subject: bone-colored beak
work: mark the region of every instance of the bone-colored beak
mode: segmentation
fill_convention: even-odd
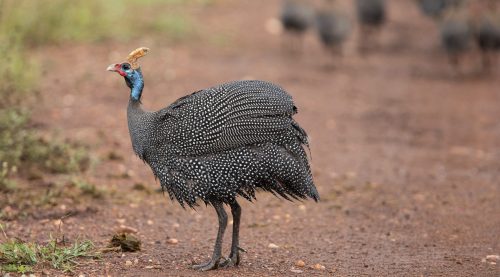
[[[112,64],[108,66],[106,70],[108,71],[117,72],[116,65],[118,64]]]

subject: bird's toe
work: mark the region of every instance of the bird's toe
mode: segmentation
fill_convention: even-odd
[[[212,259],[209,261],[208,262],[192,266],[193,269],[201,271],[205,271],[217,269],[219,267],[220,259],[221,258],[216,258],[218,259]]]

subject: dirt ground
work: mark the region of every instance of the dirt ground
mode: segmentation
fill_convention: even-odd
[[[72,209],[80,211],[64,219],[61,230],[70,241],[84,235],[104,247],[120,224],[136,228],[143,243],[142,251],[134,253],[106,253],[101,260],[82,264],[75,273],[90,276],[407,276],[500,276],[500,265],[482,261],[487,255],[500,254],[500,88],[499,69],[488,75],[473,74],[477,67],[473,59],[467,60],[468,74],[461,76],[451,71],[439,46],[438,34],[433,22],[422,16],[411,1],[390,1],[390,21],[380,35],[379,45],[362,56],[356,49],[356,35],[350,40],[343,58],[334,60],[320,47],[313,33],[307,36],[302,54],[291,54],[283,48],[283,37],[270,34],[265,27],[267,20],[278,15],[278,1],[225,1],[194,12],[207,30],[214,30],[214,41],[171,43],[149,37],[123,43],[105,43],[95,46],[63,45],[40,50],[38,54],[44,62],[42,92],[43,100],[35,112],[35,119],[43,133],[57,129],[61,135],[91,145],[91,150],[100,161],[86,176],[91,182],[117,192],[103,200],[81,203],[81,207],[57,206],[61,213]],[[240,245],[247,250],[239,267],[202,273],[189,269],[192,263],[209,259],[215,238],[217,225],[214,209],[201,206],[196,210],[184,210],[165,195],[153,191],[159,187],[148,168],[132,152],[126,121],[126,108],[129,92],[118,75],[105,72],[107,64],[121,61],[131,49],[142,45],[151,47],[150,55],[141,61],[146,83],[142,101],[148,109],[157,109],[190,92],[235,79],[249,78],[266,80],[279,84],[291,93],[299,109],[298,120],[310,135],[314,176],[321,198],[320,202],[291,203],[261,192],[255,204],[241,200],[243,214]],[[43,216],[12,221],[8,232],[22,238],[46,240],[49,234],[58,232],[57,218]],[[231,227],[226,234],[224,255],[228,254]],[[146,185],[145,192],[132,189],[138,182]],[[106,158],[111,151],[124,159],[110,160]],[[299,269],[294,265],[297,260],[304,260],[307,266]],[[309,268],[316,263],[326,266],[324,270]],[[177,238],[178,244],[168,244],[168,238]],[[280,248],[268,248],[271,242]]]

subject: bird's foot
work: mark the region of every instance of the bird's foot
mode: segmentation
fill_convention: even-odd
[[[240,261],[240,256],[239,252],[247,252],[243,248],[237,247],[235,251],[231,251],[231,252],[228,258],[221,263],[220,262],[220,267],[225,268],[239,265]]]
[[[192,266],[193,269],[201,271],[206,271],[216,269],[219,267],[219,262],[220,264],[221,257],[212,257],[208,262]]]

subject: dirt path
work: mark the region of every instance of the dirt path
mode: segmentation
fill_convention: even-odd
[[[62,135],[91,144],[101,162],[88,173],[89,180],[116,193],[105,200],[81,204],[94,208],[64,220],[63,231],[70,240],[84,234],[104,246],[120,224],[137,228],[144,244],[141,252],[128,254],[108,253],[103,260],[82,267],[78,271],[90,276],[109,274],[113,276],[289,276],[296,260],[303,259],[308,266],[320,263],[326,267],[325,272],[305,267],[303,275],[364,276],[500,276],[500,266],[481,262],[486,255],[500,254],[500,116],[499,71],[489,77],[453,78],[440,51],[432,23],[420,16],[412,4],[401,1],[391,1],[391,21],[382,35],[380,49],[362,57],[350,45],[345,57],[333,69],[327,69],[329,58],[310,35],[302,56],[291,56],[282,52],[281,37],[267,33],[264,27],[266,20],[277,14],[278,4],[265,1],[224,1],[203,11],[203,22],[228,44],[223,46],[202,42],[171,45],[149,38],[125,43],[92,47],[72,46],[44,49],[40,54],[46,57],[43,89],[44,104],[35,114],[45,130],[60,129]],[[290,203],[262,193],[255,204],[242,201],[243,213],[241,244],[247,251],[240,267],[205,273],[196,273],[188,268],[192,262],[205,260],[211,252],[216,232],[215,214],[212,209],[184,210],[161,194],[134,190],[134,184],[143,182],[150,191],[158,187],[147,167],[132,154],[125,117],[128,92],[122,81],[104,71],[108,63],[120,61],[130,49],[140,45],[149,45],[153,52],[142,62],[146,80],[143,105],[151,109],[157,109],[192,91],[234,79],[251,78],[268,80],[281,85],[292,94],[300,110],[298,120],[310,134],[315,180],[322,199],[320,203]],[[45,239],[58,227],[45,219],[27,219],[12,224],[20,237]],[[105,158],[112,151],[124,159],[111,162]],[[178,238],[179,244],[167,244],[167,238]],[[267,248],[270,243],[278,244],[278,249]],[[133,266],[125,266],[126,260],[133,261]]]

